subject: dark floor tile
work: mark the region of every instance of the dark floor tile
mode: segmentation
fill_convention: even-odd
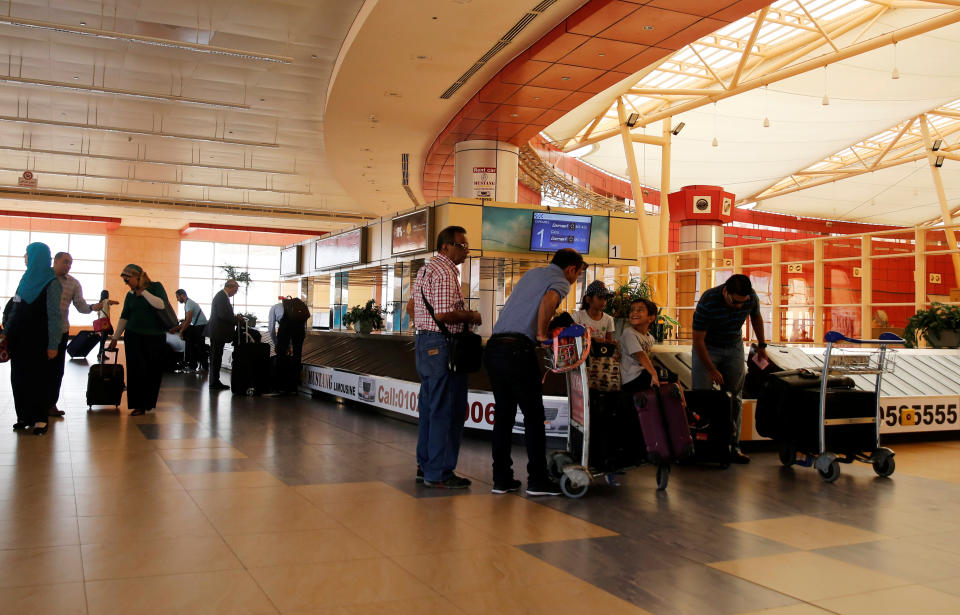
[[[798,604],[795,599],[766,588],[704,566],[693,565],[689,566],[632,572],[627,570],[616,576],[587,578],[589,582],[656,615],[726,615],[748,611]],[[624,569],[629,567],[624,561]]]

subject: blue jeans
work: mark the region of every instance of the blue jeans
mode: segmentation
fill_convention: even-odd
[[[742,420],[742,394],[746,370],[746,361],[742,342],[725,347],[707,346],[708,355],[716,368],[723,376],[724,384],[722,389],[731,393],[733,400],[733,432],[731,438],[731,444],[738,449]],[[692,353],[692,389],[713,389],[713,383],[707,370],[695,349]]]
[[[447,368],[448,345],[444,336],[438,332],[424,331],[416,334],[416,367],[421,383],[418,402],[419,426],[416,455],[418,464],[423,471],[425,480],[437,483],[451,477],[457,464],[462,434],[467,411],[467,374],[451,374]]]

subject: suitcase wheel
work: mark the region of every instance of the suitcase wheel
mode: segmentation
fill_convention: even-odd
[[[251,397],[256,395],[256,390],[254,387],[250,387],[246,389],[246,395]]]
[[[658,490],[665,490],[668,485],[671,468],[670,463],[664,463],[659,465],[656,474]]]
[[[589,487],[589,483],[579,487],[574,485],[569,476],[563,474],[560,479],[560,488],[564,495],[570,498],[575,499],[583,497],[586,493]]]
[[[825,471],[819,468],[817,470],[823,480],[828,483],[834,482],[839,478],[841,471],[838,461],[834,460],[830,464]]]

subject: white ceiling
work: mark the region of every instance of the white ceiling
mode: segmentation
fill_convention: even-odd
[[[671,190],[693,184],[719,184],[744,199],[830,155],[913,116],[960,97],[960,24],[900,42],[895,55],[901,79],[893,80],[894,48],[885,47],[830,66],[776,83],[767,90],[754,90],[678,116],[673,121],[687,123],[681,134],[673,139]],[[940,211],[925,162],[853,178],[761,202],[756,209],[801,215],[894,224],[915,224],[933,217]],[[600,142],[583,160],[622,177],[628,176],[620,136]],[[899,9],[880,18],[860,41],[939,15],[946,11]],[[643,183],[656,187],[660,182],[660,147],[635,145]],[[942,169],[950,203],[960,202],[960,163],[947,162]],[[841,49],[855,36],[856,32],[836,40]],[[652,124],[646,133],[660,136],[662,127]],[[830,105],[822,106],[824,92],[829,96]],[[770,128],[763,128],[763,117],[770,119]],[[711,146],[715,136],[719,147]]]
[[[13,83],[0,76],[0,186],[16,186],[21,170],[34,169],[42,191],[176,202],[182,209],[195,202],[312,212],[302,220],[309,227],[326,224],[315,212],[354,212],[363,210],[330,174],[323,141],[322,110],[332,66],[363,0],[295,0],[247,1],[120,0],[115,4],[68,0],[12,1],[9,17],[58,23],[67,27],[114,31],[292,58],[285,64],[33,28],[0,25],[0,53],[9,57],[8,73],[15,79],[41,80],[88,89],[115,89],[162,97],[184,97],[228,105],[223,106]]]

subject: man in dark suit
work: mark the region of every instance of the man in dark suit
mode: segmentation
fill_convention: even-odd
[[[224,288],[215,295],[212,301],[211,312],[207,331],[211,341],[211,347],[209,389],[215,391],[229,389],[229,386],[221,383],[220,376],[224,345],[234,339],[237,321],[230,299],[238,292],[239,286],[236,280],[230,279],[225,283]]]

